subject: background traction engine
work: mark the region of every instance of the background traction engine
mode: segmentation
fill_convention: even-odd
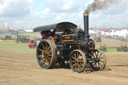
[[[81,29],[77,29],[77,27],[75,24],[68,22],[64,22],[56,24],[46,26],[42,26],[35,28],[34,27],[34,32],[42,31],[41,32],[49,31],[48,35],[45,39],[43,38],[39,44],[37,48],[36,57],[37,57],[37,61],[40,67],[47,69],[54,67],[57,63],[64,67],[69,65],[71,69],[75,72],[83,72],[86,67],[87,64],[89,64],[92,69],[96,71],[105,69],[106,63],[106,58],[103,52],[99,50],[95,49],[95,42],[91,39],[89,37],[88,30],[89,32],[88,23],[88,15],[89,15],[87,11],[85,11],[84,16],[84,31]]]

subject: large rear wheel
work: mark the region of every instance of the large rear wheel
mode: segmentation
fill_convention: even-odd
[[[83,71],[84,71],[86,63],[86,60],[85,53],[80,50],[74,50],[71,54],[69,58],[70,63],[69,64],[71,69],[75,72],[79,72],[79,73]]]
[[[55,55],[55,50],[56,46],[54,42],[51,40],[42,40],[39,44],[37,48],[37,54],[36,52],[37,57],[37,61],[40,67],[48,69],[51,68],[56,65],[57,59],[57,57]]]

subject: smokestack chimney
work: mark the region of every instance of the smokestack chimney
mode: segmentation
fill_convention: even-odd
[[[83,13],[84,17],[84,26],[85,36],[88,40],[90,36],[89,35],[89,14],[88,10],[85,10],[84,15]]]

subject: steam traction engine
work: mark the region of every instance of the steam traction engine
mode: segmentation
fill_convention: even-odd
[[[41,31],[42,39],[37,48],[36,57],[37,57],[37,61],[40,67],[47,69],[54,67],[58,62],[62,67],[69,65],[72,70],[76,72],[80,72],[84,71],[85,68],[88,63],[92,69],[98,71],[98,70],[102,70],[105,68],[106,64],[106,59],[104,54],[102,51],[95,49],[95,43],[92,39],[88,38],[90,37],[89,35],[88,18],[89,15],[87,11],[85,11],[84,16],[84,32],[82,29],[78,29],[77,25],[74,24],[69,22],[64,22],[56,24],[44,26],[42,26],[34,28],[34,32],[36,32]]]

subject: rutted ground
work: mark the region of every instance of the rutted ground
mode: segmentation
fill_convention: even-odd
[[[92,72],[76,73],[74,72],[70,69],[65,68],[61,68],[55,67],[56,68],[45,70],[47,69],[41,69],[38,65],[36,60],[35,53],[19,52],[18,51],[16,52],[12,50],[10,51],[0,50],[0,85],[128,85],[128,53],[106,53],[107,59],[107,66],[105,70],[104,71]]]

